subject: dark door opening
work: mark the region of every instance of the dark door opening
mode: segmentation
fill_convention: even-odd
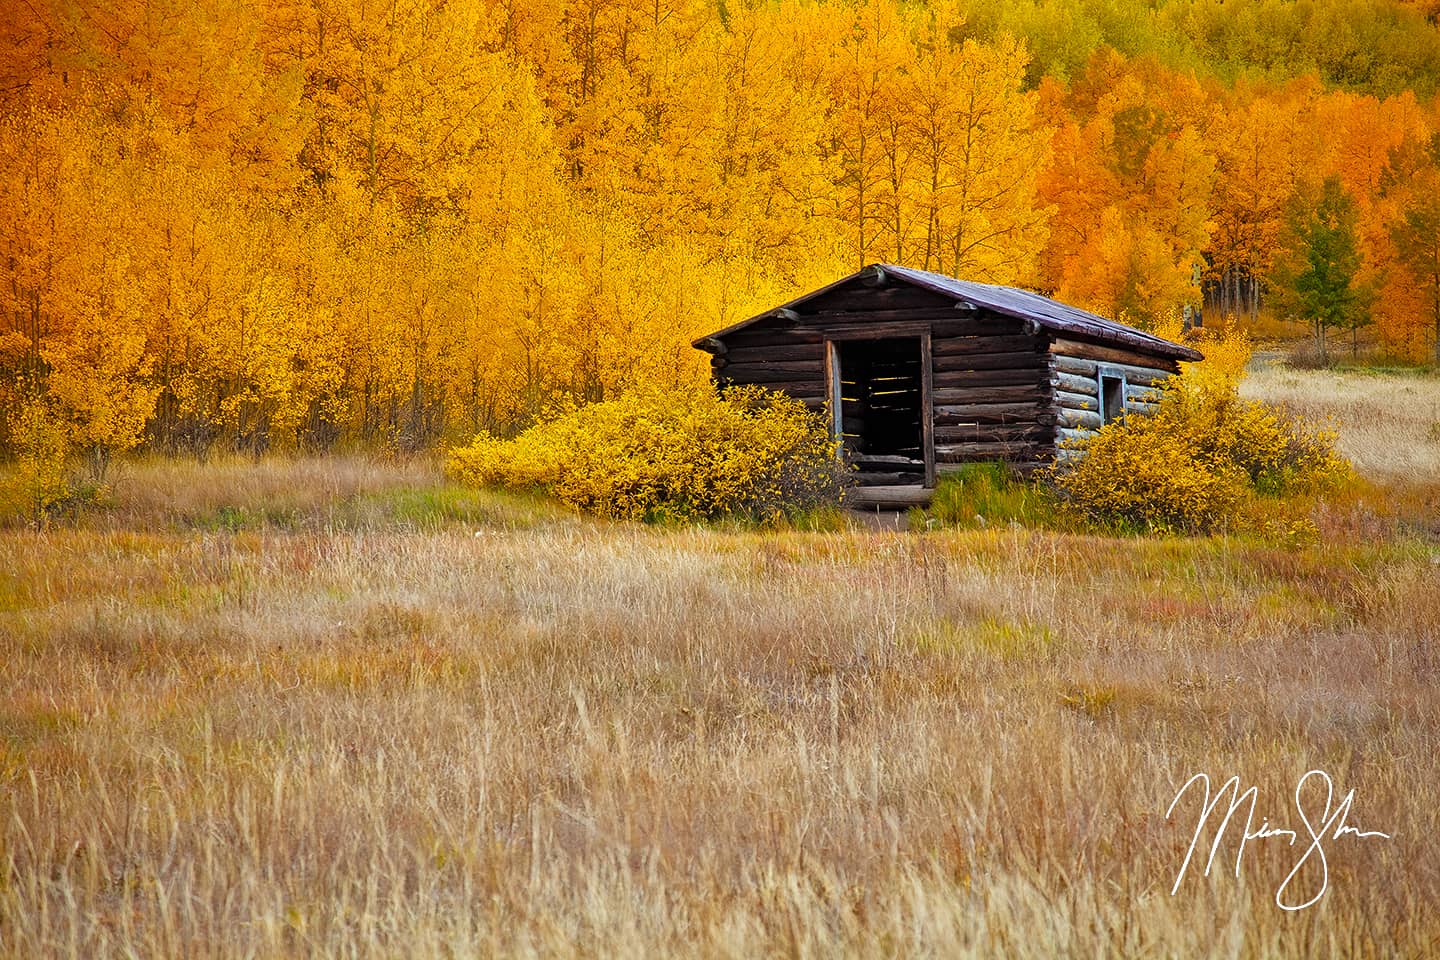
[[[838,384],[842,400],[838,426],[845,445],[861,473],[883,474],[885,482],[922,484],[925,478],[925,458],[922,422],[922,349],[919,337],[837,341]]]

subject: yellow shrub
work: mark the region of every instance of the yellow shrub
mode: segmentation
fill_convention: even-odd
[[[1204,361],[1185,364],[1183,380],[1211,392],[1233,390],[1244,379],[1253,351],[1253,344],[1245,332],[1234,325],[1219,330],[1198,331],[1189,339],[1204,355]]]
[[[843,477],[825,420],[789,396],[742,387],[719,395],[708,389],[676,393],[640,392],[612,401],[567,408],[509,441],[482,434],[469,446],[450,451],[449,473],[469,484],[540,488],[582,509],[616,519],[691,519],[738,515],[766,521],[838,501]]]
[[[1058,474],[1058,486],[1069,501],[1093,519],[1154,530],[1203,530],[1217,528],[1234,516],[1246,493],[1245,474],[1235,466],[1202,460],[1186,436],[1166,429],[1158,429],[1158,418],[1134,418],[1127,426],[1112,422],[1084,444],[1085,457],[1072,468]]]
[[[65,467],[71,440],[64,422],[44,399],[32,399],[24,402],[15,420],[12,432],[12,441],[16,450],[15,469],[6,490],[12,509],[37,527],[44,525],[56,507],[71,495]]]
[[[1350,477],[1350,466],[1334,450],[1334,435],[1281,415],[1260,403],[1240,399],[1230,377],[1193,377],[1188,374],[1167,383],[1153,416],[1132,416],[1105,426],[1081,445],[1085,458],[1056,474],[1057,485],[1069,501],[1092,519],[1158,530],[1207,531],[1241,524],[1246,504],[1257,494],[1278,496],[1334,490]]]
[[[1189,342],[1204,354],[1203,361],[1182,363],[1183,377],[1187,383],[1209,390],[1222,390],[1236,386],[1244,379],[1253,351],[1253,343],[1246,332],[1233,323],[1223,323],[1218,326],[1185,331],[1179,310],[1172,310],[1155,324],[1151,332],[1164,339],[1180,342]]]

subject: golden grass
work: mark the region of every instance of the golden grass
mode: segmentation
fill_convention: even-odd
[[[1244,396],[1282,405],[1303,416],[1321,422],[1329,419],[1339,434],[1339,448],[1363,474],[1382,481],[1421,482],[1440,475],[1440,376],[1420,374],[1405,375],[1331,371],[1295,371],[1278,364],[1269,364],[1250,374],[1240,387]]]
[[[204,467],[161,463],[130,467],[109,509],[75,527],[0,532],[0,949],[9,956],[1014,956],[1424,956],[1440,949],[1440,819],[1433,793],[1440,776],[1440,550],[1387,526],[1369,542],[1286,550],[1224,539],[1117,540],[1014,530],[763,534],[602,524],[524,499],[445,488],[429,466],[304,460]],[[1329,844],[1331,890],[1316,908],[1290,915],[1272,901],[1297,852],[1253,842],[1239,881],[1223,866],[1169,894],[1194,823],[1166,822],[1165,807],[1190,774],[1239,775],[1260,787],[1263,815],[1294,822],[1287,801],[1298,775],[1318,766],[1358,793],[1353,822],[1395,839]]]

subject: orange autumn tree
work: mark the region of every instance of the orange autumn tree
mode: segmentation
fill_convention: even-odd
[[[1216,163],[1205,142],[1204,99],[1195,83],[1143,64],[1128,64],[1112,52],[1098,54],[1068,94],[1052,84],[1046,87],[1047,113],[1057,121],[1052,149],[1056,157],[1041,182],[1041,196],[1056,205],[1051,242],[1043,258],[1047,284],[1061,298],[1145,325],[1186,303],[1198,304],[1201,295],[1192,278],[1214,231],[1211,206]]]
[[[1426,335],[1430,336],[1432,355],[1440,364],[1440,134],[1432,136],[1425,152],[1425,164],[1408,179],[1409,190],[1396,204],[1389,232],[1395,266],[1396,286],[1402,288],[1394,294],[1410,309],[1401,316],[1410,320],[1411,330],[1401,330],[1402,342],[1417,343]]]
[[[1434,165],[1424,148],[1440,128],[1440,70],[1424,71],[1428,38],[1406,17],[1376,25],[1367,11],[1324,3],[1329,23],[1411,39],[1384,64],[1338,60],[1303,36],[1308,61],[1290,70],[1269,52],[1181,36],[1171,4],[1134,18],[1078,7],[880,0],[655,3],[623,0],[271,0],[193,4],[171,0],[39,1],[17,7],[0,29],[0,452],[13,452],[11,429],[23,404],[46,411],[99,471],[113,454],[141,445],[168,452],[358,445],[421,448],[482,430],[515,434],[560,399],[603,400],[640,388],[702,382],[707,366],[688,342],[872,260],[890,260],[979,280],[1026,285],[1143,324],[1192,302],[1252,319],[1267,310],[1281,215],[1304,177],[1338,176],[1356,200],[1362,279],[1377,290],[1375,340],[1398,357],[1434,353],[1425,274],[1404,225],[1423,221]],[[1216,37],[1244,38],[1243,15],[1191,9]]]

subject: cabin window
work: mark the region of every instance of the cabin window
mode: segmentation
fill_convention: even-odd
[[[1107,424],[1115,420],[1122,419],[1124,414],[1125,381],[1123,375],[1114,375],[1102,372],[1100,376],[1100,397],[1103,422]]]
[[[919,337],[835,341],[835,378],[841,400],[836,426],[845,446],[862,472],[893,474],[896,481],[921,483],[925,470],[922,422],[922,349]]]

